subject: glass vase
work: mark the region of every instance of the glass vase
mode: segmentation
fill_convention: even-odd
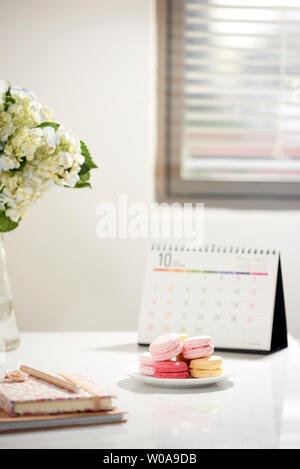
[[[14,307],[7,266],[5,249],[2,235],[0,235],[0,351],[8,351],[16,349],[19,344],[19,331],[17,325]]]

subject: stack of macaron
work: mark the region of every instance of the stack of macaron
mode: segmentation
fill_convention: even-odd
[[[139,360],[139,365],[140,373],[144,375],[153,376],[157,378],[180,379],[186,378],[190,376],[194,378],[203,378],[207,377],[220,376],[223,372],[222,366],[223,362],[221,357],[213,355],[214,349],[214,345],[211,336],[200,336],[188,338],[189,337],[173,333],[157,337],[150,345],[149,351],[140,355]]]
[[[175,360],[175,359],[181,352],[183,347],[183,343],[179,334],[166,334],[155,339],[151,344],[149,348],[150,353],[148,352],[144,353],[139,356],[139,368],[141,374],[162,378],[179,379],[188,377],[188,366],[185,361]]]

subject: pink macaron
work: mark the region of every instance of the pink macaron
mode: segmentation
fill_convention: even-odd
[[[170,334],[162,335],[155,339],[150,345],[149,349],[152,356],[155,361],[162,361],[169,360],[176,357],[181,351],[184,344],[181,342],[179,334],[172,333]]]
[[[205,357],[209,357],[214,351],[214,346],[212,338],[209,336],[198,336],[192,337],[187,339],[183,341],[183,354],[184,358],[188,359],[192,359]]]
[[[139,369],[140,373],[144,375],[153,376],[154,374],[154,365],[155,361],[154,360],[149,352],[145,352],[139,356]]]
[[[155,362],[154,369],[154,377],[158,378],[167,379],[183,379],[188,377],[188,367],[185,362],[169,360],[167,361],[161,361]]]

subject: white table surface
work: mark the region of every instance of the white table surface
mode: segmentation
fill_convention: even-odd
[[[19,350],[0,355],[0,375],[8,368],[15,368],[24,364],[53,373],[61,371],[82,372],[98,380],[118,395],[118,407],[128,412],[128,422],[121,424],[5,435],[0,435],[0,448],[198,448],[277,448],[300,447],[300,348],[296,340],[289,338],[289,348],[268,356],[222,353],[226,365],[235,372],[230,380],[211,387],[182,390],[155,388],[138,383],[127,377],[124,369],[135,364],[139,352],[146,349],[136,346],[136,333],[123,332],[119,333],[24,333]]]

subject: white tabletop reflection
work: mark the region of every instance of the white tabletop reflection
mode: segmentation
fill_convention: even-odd
[[[300,447],[300,349],[298,343],[289,336],[289,348],[267,356],[248,354],[222,353],[226,368],[232,372],[232,377],[228,380],[206,388],[181,389],[170,389],[151,387],[128,378],[124,369],[136,365],[138,353],[146,350],[136,345],[136,334],[131,332],[107,333],[26,333],[22,335],[21,345],[17,351],[0,355],[0,374],[4,373],[7,368],[15,368],[23,364],[53,373],[64,371],[84,373],[104,384],[118,395],[118,407],[128,412],[128,421],[123,424],[14,434],[0,436],[0,448],[184,448],[277,448]]]

